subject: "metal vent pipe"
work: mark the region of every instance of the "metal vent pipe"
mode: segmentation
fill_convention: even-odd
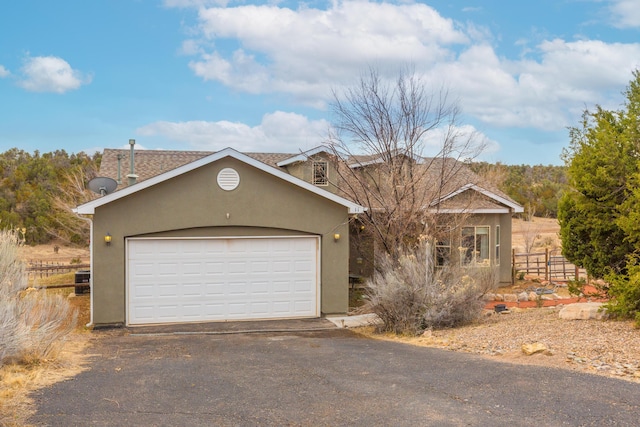
[[[130,149],[130,173],[131,174],[127,175],[128,181],[128,185],[132,185],[136,183],[138,177],[135,173],[134,164],[134,153],[135,139],[129,139]]]

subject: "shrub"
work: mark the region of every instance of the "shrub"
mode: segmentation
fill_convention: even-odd
[[[402,253],[396,262],[387,255],[379,257],[376,264],[377,272],[367,281],[365,309],[376,314],[383,321],[378,330],[400,334],[416,334],[426,329],[442,327],[451,327],[473,321],[479,316],[484,305],[482,298],[485,293],[496,286],[496,270],[490,267],[477,267],[471,268],[455,266],[432,268],[426,260],[430,259],[423,250]]]
[[[638,314],[640,311],[640,261],[634,257],[628,260],[626,274],[609,274],[606,279],[609,283],[608,292],[610,299],[605,305],[608,313],[621,318],[632,318],[639,319]]]
[[[77,313],[73,312],[67,300],[59,295],[48,295],[45,290],[27,289],[27,278],[24,265],[18,258],[18,247],[21,241],[15,231],[0,231],[0,365],[8,361],[22,362],[33,361],[49,356],[54,349],[56,343],[65,337],[75,326]]]

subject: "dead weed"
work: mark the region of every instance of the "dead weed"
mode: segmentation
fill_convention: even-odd
[[[33,360],[28,363],[3,365],[0,369],[0,425],[9,427],[18,426],[26,426],[28,418],[35,412],[33,400],[29,397],[29,393],[33,391],[73,377],[87,369],[87,356],[85,350],[89,344],[90,337],[88,333],[75,332],[68,336],[58,349],[55,359],[49,359]]]

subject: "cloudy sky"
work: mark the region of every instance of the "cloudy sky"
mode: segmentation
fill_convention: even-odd
[[[370,66],[391,77],[410,63],[433,92],[445,86],[462,110],[460,129],[473,132],[488,145],[481,159],[512,164],[561,164],[560,153],[568,143],[567,127],[578,124],[581,112],[598,104],[611,109],[621,108],[624,99],[621,93],[640,66],[640,5],[637,0],[451,0],[379,2],[367,1],[283,1],[257,2],[225,0],[23,0],[4,3],[0,15],[0,151],[15,147],[26,150],[84,152],[125,146],[131,137],[146,149],[216,150],[231,146],[241,151],[296,152],[322,144],[332,119],[327,108],[332,92],[353,85]]]

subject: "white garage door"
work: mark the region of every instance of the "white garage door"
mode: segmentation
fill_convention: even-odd
[[[314,237],[280,238],[149,239],[127,239],[128,272],[127,294],[128,302],[128,324],[134,325],[145,324],[279,318],[319,317],[319,239]]]

